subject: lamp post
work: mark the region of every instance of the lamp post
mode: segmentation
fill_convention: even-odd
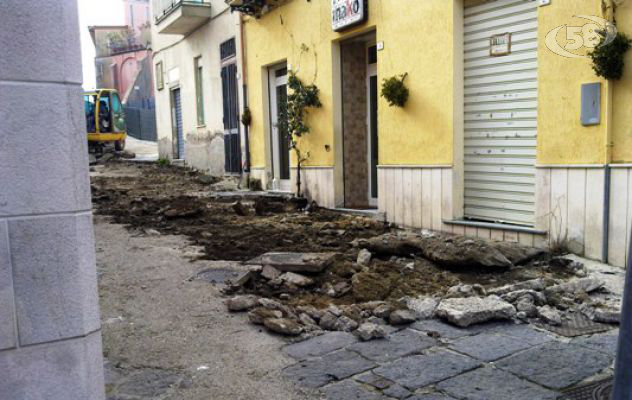
[[[632,400],[632,242],[631,242],[627,260],[627,266],[624,290],[621,313],[621,321],[618,342],[617,354],[615,366],[615,373],[614,386],[612,400]]]

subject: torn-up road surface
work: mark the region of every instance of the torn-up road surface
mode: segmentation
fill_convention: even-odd
[[[370,219],[336,213],[291,199],[270,197],[261,193],[218,193],[225,185],[199,173],[171,167],[111,163],[96,171],[91,185],[97,212],[127,227],[97,221],[99,265],[111,399],[310,399],[313,394],[302,390],[321,390],[330,399],[553,399],[570,387],[611,374],[620,291],[614,288],[622,276],[621,271],[606,266],[597,269],[571,257],[560,257],[523,246],[427,232],[404,231]],[[284,347],[279,335],[291,336],[296,343]]]
[[[188,279],[215,264],[209,261],[192,262],[185,255],[191,251],[185,238],[176,236],[140,234],[108,221],[106,217],[96,217],[95,224],[104,349],[106,360],[108,399],[222,400],[251,399],[313,399],[307,391],[296,387],[281,376],[281,370],[293,362],[279,350],[284,343],[281,339],[261,333],[261,329],[248,325],[246,316],[227,314],[219,288],[202,281]]]

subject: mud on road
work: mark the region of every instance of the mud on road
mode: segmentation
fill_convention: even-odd
[[[134,228],[155,229],[164,234],[176,234],[188,236],[193,244],[204,247],[204,254],[199,258],[210,260],[235,260],[244,261],[269,251],[285,251],[312,252],[331,251],[344,253],[351,248],[350,242],[359,237],[371,237],[389,230],[383,223],[344,215],[322,209],[306,214],[296,209],[298,205],[284,198],[260,195],[248,196],[246,200],[242,200],[244,215],[238,215],[232,205],[239,196],[211,197],[213,187],[202,174],[177,167],[146,164],[109,163],[106,167],[107,173],[92,178],[93,201],[99,214],[112,216],[114,221]]]

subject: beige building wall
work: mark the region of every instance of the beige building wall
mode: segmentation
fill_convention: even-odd
[[[160,34],[155,24],[152,24],[152,41],[154,49],[154,71],[157,63],[162,62],[163,68],[164,89],[156,90],[156,108],[157,130],[160,158],[173,159],[173,131],[171,109],[171,90],[178,87],[181,93],[183,132],[185,143],[185,164],[213,175],[224,175],[224,136],[220,48],[220,44],[234,37],[237,46],[238,90],[240,110],[243,105],[239,27],[239,13],[232,13],[223,0],[210,0],[213,16],[209,21],[187,36]],[[203,67],[203,90],[205,123],[198,126],[196,95],[195,60],[199,56]],[[241,126],[242,161],[244,149],[243,126]]]

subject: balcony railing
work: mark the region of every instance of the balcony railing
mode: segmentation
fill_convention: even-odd
[[[154,13],[155,23],[158,27],[159,33],[178,34],[187,34],[206,22],[212,17],[210,0],[154,0]]]

